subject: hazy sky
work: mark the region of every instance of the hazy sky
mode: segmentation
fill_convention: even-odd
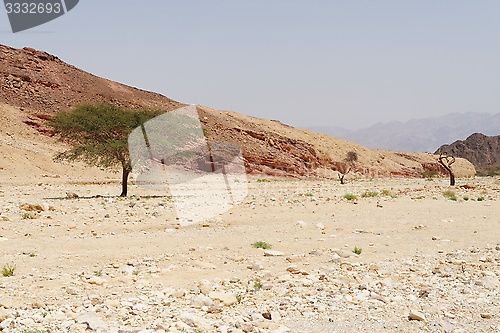
[[[15,47],[30,46],[56,55],[64,61],[97,75],[140,88],[157,92],[182,102],[193,103],[270,119],[277,119],[294,126],[341,126],[353,129],[383,122],[442,115],[453,112],[500,112],[500,1],[464,0],[364,0],[175,0],[80,0],[78,6],[62,17],[26,32],[12,34],[5,9],[0,8],[0,43]]]

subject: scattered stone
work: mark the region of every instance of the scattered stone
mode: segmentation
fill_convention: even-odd
[[[208,325],[205,319],[192,313],[188,312],[183,312],[180,317],[182,321],[183,322],[187,325],[191,327],[197,328],[206,329]]]
[[[192,304],[195,308],[202,308],[203,306],[210,307],[214,306],[215,305],[212,299],[211,298],[201,294],[202,295],[198,295],[193,299]]]
[[[98,276],[94,276],[87,280],[88,283],[100,286],[104,285],[106,281],[104,278]]]
[[[425,317],[424,314],[418,311],[411,310],[409,313],[408,318],[410,320],[425,321]]]
[[[192,264],[194,264],[194,266],[204,269],[215,269],[218,267],[214,264],[202,261],[196,261]]]
[[[0,307],[0,322],[1,322],[11,317],[13,315],[8,310],[2,307]]]
[[[454,328],[452,324],[447,320],[446,319],[442,319],[438,321],[439,325],[443,330],[444,333],[450,333],[454,332]]]
[[[259,271],[264,269],[264,266],[262,264],[258,263],[254,263],[248,267],[250,268],[250,269],[254,271]]]
[[[76,321],[77,323],[86,324],[88,329],[96,331],[99,330],[107,330],[108,326],[102,321],[96,312],[86,312],[81,314],[76,317]]]
[[[212,283],[211,283],[207,280],[203,280],[199,282],[198,288],[199,288],[201,293],[205,295],[207,295],[212,291],[213,287]]]
[[[287,326],[281,325],[280,325],[278,329],[274,330],[274,332],[272,333],[283,333],[290,332],[290,330]]]
[[[8,318],[6,319],[1,322],[0,323],[0,331],[2,331],[9,327],[13,322],[15,320],[12,318]]]
[[[284,256],[284,253],[280,252],[281,251],[271,250],[265,250],[264,252],[264,256]]]
[[[222,302],[224,305],[229,306],[233,305],[233,304],[237,303],[237,298],[234,294],[221,292],[211,292],[209,295],[210,298],[214,300],[218,300]]]
[[[324,229],[325,231],[325,226],[321,223],[317,223],[316,226],[317,228],[323,231]]]
[[[353,256],[354,254],[352,252],[342,249],[332,249],[332,252],[337,255],[341,258],[348,258]]]
[[[299,221],[295,224],[297,225],[301,227],[302,227],[302,228],[307,226],[307,223],[303,221]]]
[[[20,205],[20,208],[28,212],[36,212],[41,213],[39,212],[45,211],[45,209],[42,205],[38,204],[31,204],[25,203]]]
[[[79,195],[75,194],[77,193],[70,192],[66,192],[66,198],[69,199],[75,199],[79,198]]]

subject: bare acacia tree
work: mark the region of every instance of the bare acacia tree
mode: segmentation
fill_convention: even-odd
[[[441,165],[448,171],[450,178],[450,186],[454,186],[455,184],[455,176],[453,170],[452,171],[451,166],[455,161],[455,157],[453,156],[449,156],[448,157],[447,152],[442,152],[439,157],[438,160]]]
[[[338,169],[340,182],[341,184],[345,184],[345,177],[353,168],[354,167],[354,163],[358,160],[358,156],[356,152],[352,151],[349,151],[346,156],[346,157],[343,161],[343,162]]]

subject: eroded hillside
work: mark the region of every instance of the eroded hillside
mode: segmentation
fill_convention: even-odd
[[[32,146],[42,142],[47,156],[58,147],[44,124],[55,113],[82,103],[108,103],[131,108],[150,108],[171,110],[185,105],[159,94],[138,89],[95,76],[63,62],[55,56],[29,48],[15,49],[0,45],[0,98],[2,117],[9,117],[10,124],[18,129],[24,126],[25,130],[8,131],[7,126],[1,129],[2,150],[0,163],[4,169],[16,170],[7,166],[22,163],[36,166],[33,170],[40,171],[40,162],[35,160],[38,154],[30,153]],[[395,176],[420,177],[423,171],[435,170],[445,174],[434,155],[421,153],[401,153],[369,149],[354,143],[329,136],[294,128],[273,120],[259,119],[233,112],[220,111],[200,106],[198,111],[209,140],[234,142],[241,147],[247,170],[250,174],[264,174],[293,177],[336,177],[336,170],[343,166],[343,160],[349,151],[356,152],[359,159],[354,168],[356,174],[372,177],[388,177]],[[475,174],[474,165],[460,158],[454,166],[458,177],[469,177]],[[27,144],[13,152],[7,142],[23,142]],[[47,158],[45,169],[54,167],[48,165],[53,161]]]

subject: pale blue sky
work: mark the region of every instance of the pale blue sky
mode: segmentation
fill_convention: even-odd
[[[23,33],[11,34],[5,10],[0,9],[0,43],[15,47],[30,46],[56,55],[64,61],[102,77],[163,94],[178,101],[203,105],[281,121],[299,127],[318,125],[356,128],[368,126],[374,123],[442,115],[453,112],[500,112],[500,1],[465,0],[364,0],[324,1],[312,0],[81,0],[78,6],[63,17]]]

